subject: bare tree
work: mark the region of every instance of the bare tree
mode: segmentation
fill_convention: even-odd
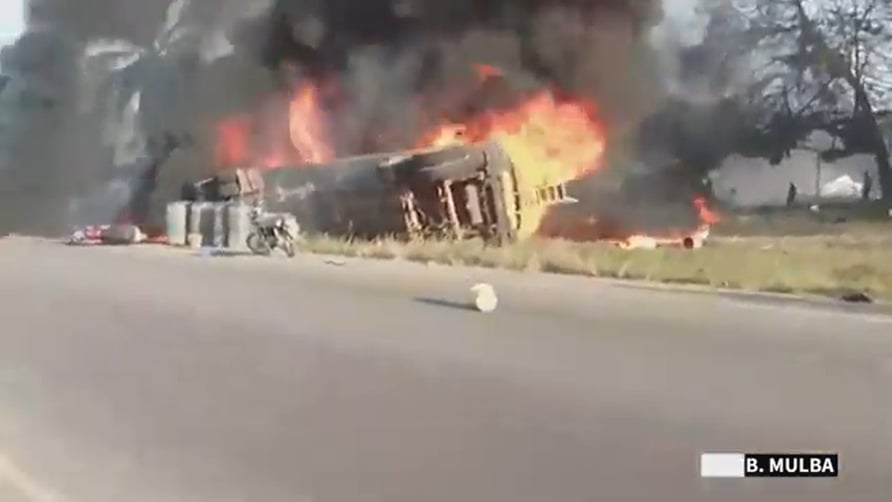
[[[873,154],[877,167],[883,200],[892,200],[892,169],[890,165],[889,152],[882,129],[877,119],[877,102],[888,99],[889,81],[888,50],[892,41],[892,29],[888,26],[892,18],[892,6],[888,0],[834,0],[830,6],[824,29],[807,14],[801,0],[795,1],[804,41],[813,46],[814,60],[831,78],[843,80],[850,88],[854,96],[853,123],[855,133],[852,138],[862,147]]]
[[[816,129],[823,129],[843,139],[843,149],[832,153],[840,155],[862,152],[873,155],[879,174],[879,182],[884,200],[892,200],[892,171],[887,144],[878,117],[889,105],[892,77],[889,58],[892,45],[892,0],[825,0],[820,2],[799,0],[749,0],[740,0],[735,6],[737,14],[746,20],[746,28],[741,31],[750,51],[746,53],[747,64],[752,70],[753,78],[749,83],[748,93],[754,102],[770,113],[766,125],[786,149],[796,146],[803,136]]]

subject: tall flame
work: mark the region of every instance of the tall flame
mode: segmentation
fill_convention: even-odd
[[[603,129],[595,117],[592,104],[582,101],[559,101],[549,91],[541,91],[510,110],[484,112],[461,123],[447,123],[439,125],[423,135],[417,146],[422,149],[495,140],[501,145],[520,171],[549,173],[550,178],[560,177],[565,181],[577,178],[599,167],[605,150],[606,143]]]
[[[482,111],[460,121],[442,121],[421,134],[415,146],[420,149],[443,148],[452,145],[491,142],[499,143],[515,167],[511,180],[512,189],[518,193],[536,194],[539,189],[580,178],[601,166],[606,146],[606,135],[592,103],[582,99],[560,99],[549,89],[528,96],[511,108]],[[313,82],[298,87],[290,97],[287,112],[287,138],[279,136],[280,142],[259,149],[251,142],[258,117],[232,117],[218,124],[217,164],[222,166],[238,164],[259,167],[277,167],[291,163],[319,164],[329,162],[336,157],[332,134],[328,126],[322,88]],[[719,215],[708,207],[706,198],[698,197],[692,201],[699,217],[698,226],[693,230],[682,231],[671,229],[658,236],[630,233],[604,234],[595,223],[581,225],[571,233],[577,238],[612,240],[624,247],[651,247],[688,241],[697,248],[708,235],[710,226],[720,221]],[[523,226],[524,232],[536,231],[547,210],[547,205],[532,204],[519,209],[517,215],[518,221],[532,223]],[[472,66],[480,83],[496,83],[506,75],[498,68],[484,63]],[[389,131],[379,131],[382,137]]]
[[[289,105],[289,130],[291,142],[299,155],[301,160],[307,163],[322,163],[334,159],[335,153],[332,149],[321,105],[319,88],[312,84],[306,84],[297,90]]]
[[[583,100],[558,100],[551,91],[545,90],[532,95],[511,108],[485,111],[460,122],[444,122],[424,133],[416,146],[420,148],[440,148],[451,145],[494,141],[500,145],[514,166],[512,180],[513,188],[517,193],[526,194],[529,200],[537,200],[538,190],[577,179],[600,167],[606,146],[604,130],[596,116],[593,104]],[[517,213],[518,237],[530,236],[537,231],[548,209],[544,204],[525,204]],[[475,65],[474,69],[482,84],[504,74],[500,69],[485,65]]]
[[[698,213],[699,220],[701,225],[712,225],[720,222],[721,219],[718,213],[709,208],[705,197],[700,196],[693,199],[693,204]]]
[[[238,116],[225,119],[217,125],[217,139],[215,153],[215,161],[217,166],[232,166],[237,165],[245,161],[249,156],[250,147],[248,141],[252,125],[250,121],[244,117]]]
[[[225,118],[216,125],[215,163],[217,167],[246,167],[269,168],[280,167],[289,163],[320,163],[330,161],[336,156],[331,145],[318,89],[315,85],[307,84],[297,89],[289,99],[287,114],[287,135],[280,136],[275,130],[271,135],[268,129],[260,126],[275,124],[262,121],[275,119],[262,113],[251,115],[236,115]]]
[[[473,67],[477,75],[480,80],[487,80],[491,78],[499,77],[503,76],[503,72],[498,68],[494,66],[486,64],[475,64]]]

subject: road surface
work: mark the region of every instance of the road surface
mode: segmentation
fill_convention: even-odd
[[[892,322],[884,316],[700,294],[669,293],[598,280],[383,262],[333,262],[314,256],[296,258],[202,257],[156,248],[68,248],[41,240],[0,240],[0,500],[96,502],[330,502],[753,501],[889,501],[892,484]],[[782,451],[815,450],[840,452],[841,476],[837,479],[699,479],[698,455],[705,451]],[[500,293],[500,309],[488,315],[464,309],[465,292],[477,280],[491,281]]]

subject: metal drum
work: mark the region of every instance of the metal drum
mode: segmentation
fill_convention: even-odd
[[[168,204],[166,210],[166,232],[169,244],[175,246],[185,246],[187,242],[189,211],[189,207],[190,203],[185,201],[176,201]]]
[[[233,202],[226,205],[226,247],[232,250],[247,253],[248,249],[246,244],[248,235],[252,232],[251,215],[251,206],[240,202]]]

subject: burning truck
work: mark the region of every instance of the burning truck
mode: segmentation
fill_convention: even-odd
[[[599,168],[605,147],[605,136],[593,107],[581,100],[559,100],[548,90],[531,95],[520,103],[504,109],[486,111],[458,122],[442,121],[419,134],[415,147],[401,151],[336,158],[329,146],[327,130],[320,125],[320,110],[314,87],[306,87],[296,92],[290,107],[289,150],[310,161],[283,166],[275,164],[282,154],[243,156],[239,131],[226,123],[221,136],[223,157],[217,162],[224,165],[234,160],[265,159],[242,168],[236,165],[187,186],[185,199],[199,201],[263,201],[270,210],[294,214],[303,229],[316,233],[367,238],[383,236],[430,237],[458,239],[479,238],[495,243],[505,243],[533,236],[550,207],[575,201],[567,192],[567,182]],[[499,77],[495,69],[480,69],[482,81]]]
[[[395,236],[410,238],[480,239],[497,244],[509,243],[535,235],[575,240],[612,242],[625,249],[653,248],[663,246],[701,247],[709,235],[710,226],[721,220],[702,195],[693,196],[691,207],[698,221],[692,228],[649,232],[633,231],[626,225],[603,219],[590,221],[579,218],[578,201],[570,195],[568,180],[545,177],[536,178],[520,169],[498,142],[491,142],[424,150],[352,157],[319,164],[262,169],[255,168],[230,170],[185,186],[184,199],[200,202],[240,202],[250,204],[261,202],[272,211],[294,215],[303,229],[313,233],[364,238]],[[554,221],[562,222],[555,229]]]
[[[346,158],[323,164],[260,170],[238,170],[220,174],[189,186],[191,200],[206,201],[242,200],[248,202],[262,200],[270,210],[294,214],[302,227],[316,233],[369,238],[385,235],[460,239],[481,238],[490,242],[504,243],[531,236],[536,232],[542,215],[549,207],[574,201],[567,195],[566,180],[546,177],[532,178],[518,167],[496,141],[481,144],[460,145],[428,150],[382,154]]]
[[[246,2],[227,2],[231,9],[206,0],[173,0],[164,13],[161,4],[133,1],[134,6],[155,5],[159,24],[134,15],[131,23],[100,23],[120,28],[109,33],[86,25],[76,42],[85,51],[83,95],[76,108],[93,111],[104,152],[98,162],[86,158],[77,165],[112,165],[132,195],[126,203],[102,199],[88,221],[121,221],[160,230],[167,203],[178,200],[265,202],[271,210],[293,213],[305,229],[335,235],[371,237],[391,235],[475,238],[504,242],[541,234],[542,220],[557,206],[572,202],[568,184],[601,169],[609,131],[621,136],[648,113],[654,78],[636,72],[642,65],[616,65],[617,58],[632,62],[656,16],[638,2],[537,0],[520,6],[513,1],[469,2],[459,16],[444,16],[437,2],[384,0],[359,4],[342,0],[318,3],[292,0],[259,1],[257,9],[242,8]],[[39,16],[47,26],[65,26],[77,20],[68,11],[48,9]],[[86,177],[100,186],[113,177],[97,167]],[[173,152],[151,146],[177,143]],[[137,9],[115,9],[127,17]],[[178,193],[184,181],[190,186],[184,195]]]
[[[308,161],[281,166],[277,160],[285,156],[275,152],[245,157],[239,130],[226,121],[221,135],[223,159],[262,159],[247,167],[230,166],[185,187],[183,198],[190,201],[263,203],[271,211],[293,214],[304,231],[335,236],[366,238],[389,236],[412,238],[482,239],[491,243],[508,243],[538,235],[614,242],[623,247],[653,247],[671,245],[700,247],[718,217],[707,207],[705,197],[692,198],[698,222],[689,230],[644,234],[628,230],[593,228],[572,215],[576,201],[567,185],[600,170],[607,140],[593,107],[583,100],[560,100],[546,90],[513,107],[496,111],[491,110],[458,123],[444,122],[421,134],[416,147],[402,151],[336,158],[326,139],[325,128],[318,125],[320,116],[312,88],[297,91],[290,107],[290,147]],[[557,228],[551,215],[564,222]],[[498,78],[492,69],[484,78]]]

